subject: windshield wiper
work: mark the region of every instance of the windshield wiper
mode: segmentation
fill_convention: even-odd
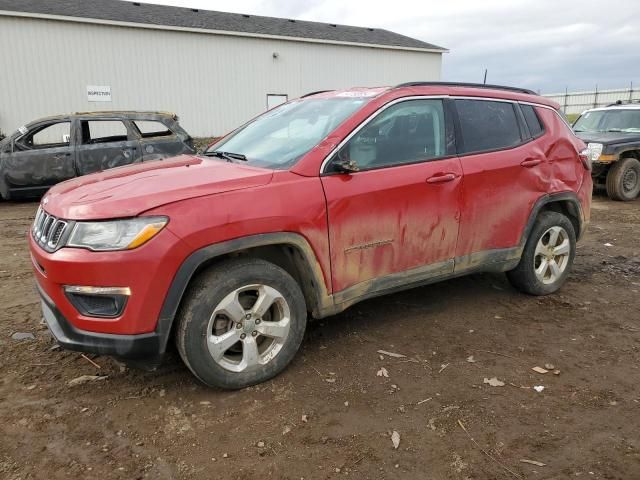
[[[620,128],[609,128],[608,130],[607,128],[607,132],[621,132],[624,130]]]
[[[204,155],[209,156],[213,156],[219,158],[225,159],[229,162],[236,160],[247,161],[247,157],[245,155],[237,153],[229,152],[217,151],[213,151],[205,152]]]

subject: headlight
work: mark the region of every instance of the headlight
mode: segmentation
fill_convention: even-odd
[[[111,221],[77,222],[67,242],[67,246],[87,248],[91,250],[102,251],[134,249],[144,244],[162,230],[169,220],[165,217],[140,217],[138,218]]]
[[[592,161],[593,162],[597,161],[602,153],[603,149],[603,144],[597,143],[588,143],[587,147],[590,151],[591,162]]]

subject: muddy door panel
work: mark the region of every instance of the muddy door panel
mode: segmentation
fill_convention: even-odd
[[[458,232],[462,171],[459,160],[453,153],[456,146],[449,140],[453,127],[442,100],[405,100],[386,109],[362,127],[336,153],[329,163],[329,170],[338,173],[322,177],[328,211],[333,290],[338,293],[350,287],[368,290],[375,279],[378,286],[401,281],[404,274],[408,282],[422,275],[443,275],[453,270],[453,260]],[[350,173],[339,173],[355,166],[361,170]]]
[[[464,174],[462,197],[462,216],[456,257],[463,257],[476,253],[515,247],[519,244],[522,233],[532,208],[537,199],[549,191],[550,169],[544,137],[532,140],[528,139],[519,132],[515,109],[510,103],[470,100],[456,101],[460,114],[464,146],[460,158]]]

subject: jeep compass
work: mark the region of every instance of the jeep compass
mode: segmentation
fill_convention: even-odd
[[[477,272],[505,272],[516,289],[531,295],[551,294],[562,286],[570,272],[579,240],[589,220],[592,187],[590,153],[560,115],[557,104],[525,89],[483,85],[418,82],[391,87],[316,92],[277,107],[246,123],[198,155],[189,155],[117,168],[67,181],[52,188],[43,199],[28,237],[45,320],[54,337],[64,348],[113,356],[137,364],[157,365],[171,340],[193,375],[207,385],[233,389],[256,384],[277,375],[292,361],[302,342],[308,318],[331,316],[366,298]]]

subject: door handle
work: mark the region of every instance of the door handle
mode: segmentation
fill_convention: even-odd
[[[536,166],[543,162],[542,161],[542,160],[538,158],[528,158],[521,162],[521,166],[522,166],[526,168],[531,168]]]
[[[55,157],[53,158],[57,159],[61,159],[63,157],[70,157],[71,155],[71,153],[60,153],[53,156]]]
[[[453,173],[448,173],[444,174],[437,174],[427,179],[426,182],[430,184],[443,183],[452,181],[456,179],[458,177]]]

